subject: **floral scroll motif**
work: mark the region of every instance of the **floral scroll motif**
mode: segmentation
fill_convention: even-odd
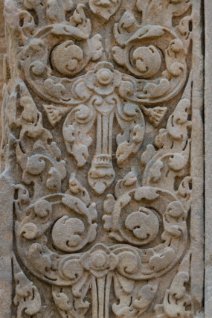
[[[36,287],[25,275],[21,269],[15,257],[13,259],[13,266],[15,277],[15,285],[16,283],[14,302],[18,309],[17,310],[17,318],[22,318],[23,316],[24,315],[28,317],[35,315],[40,312],[41,306],[41,298],[37,288]]]
[[[189,270],[190,262],[190,253],[184,258],[174,279],[170,287],[166,292],[164,299],[163,305],[156,306],[156,310],[157,316],[155,317],[172,317],[176,316],[181,317],[192,317],[192,304],[191,297],[187,291],[187,287],[189,282],[190,276]]]
[[[191,99],[192,79],[190,60],[192,45],[192,6],[190,0],[129,0],[38,0],[8,0],[5,5],[5,17],[10,41],[7,59],[8,81],[4,88],[5,122],[5,133],[3,144],[8,144],[7,158],[14,180],[14,219],[15,245],[14,270],[15,288],[14,311],[17,317],[53,318],[107,318],[112,317],[123,318],[154,317],[161,318],[176,317],[187,318],[193,317],[192,300],[189,294],[190,239],[189,220],[191,212],[192,180],[190,171],[192,116],[192,103]]]
[[[86,76],[79,80],[75,89],[78,90],[78,87],[83,87],[89,97],[86,103],[76,106],[68,115],[64,123],[63,130],[63,134],[67,149],[75,158],[79,167],[84,166],[89,156],[88,149],[93,140],[89,137],[89,132],[92,128],[95,120],[97,126],[96,135],[96,152],[91,164],[91,168],[88,174],[88,180],[90,185],[97,193],[102,194],[111,184],[114,180],[115,176],[115,172],[112,165],[112,134],[114,118],[115,116],[123,132],[123,133],[117,136],[117,142],[118,146],[116,154],[118,164],[121,164],[127,160],[130,155],[136,153],[143,141],[145,128],[144,118],[142,113],[137,104],[127,103],[122,103],[122,91],[128,83],[122,79],[122,75],[113,68],[112,64],[108,63],[98,63],[94,71],[88,72]]]
[[[114,39],[117,45],[110,48],[113,59],[120,65],[125,67],[134,77],[117,71],[111,63],[105,61],[96,63],[99,59],[104,59],[105,49],[102,42],[102,37],[99,33],[93,34],[92,23],[86,12],[86,5],[78,3],[75,8],[72,2],[64,2],[60,9],[58,1],[49,1],[42,11],[41,4],[34,4],[25,0],[24,5],[26,9],[35,10],[39,21],[45,21],[45,25],[39,24],[31,34],[26,33],[24,17],[19,29],[22,37],[23,47],[19,54],[20,62],[20,67],[28,83],[38,96],[49,102],[43,105],[50,123],[55,126],[61,121],[64,115],[68,113],[63,128],[63,135],[68,152],[74,156],[78,167],[84,167],[89,157],[89,149],[93,141],[89,133],[96,124],[96,149],[88,176],[88,181],[91,187],[96,193],[101,194],[112,184],[115,178],[115,173],[112,162],[112,139],[115,119],[123,132],[116,137],[117,145],[116,158],[119,166],[124,164],[132,155],[136,154],[143,142],[145,129],[144,115],[150,123],[156,127],[161,123],[167,111],[167,107],[159,107],[158,103],[164,102],[176,96],[185,84],[187,77],[187,62],[186,58],[189,47],[190,39],[189,30],[181,27],[171,27],[170,23],[159,24],[153,19],[152,24],[146,24],[145,14],[151,16],[156,4],[143,5],[136,1],[135,9],[144,13],[142,23],[139,24],[132,10],[127,10],[113,28]],[[94,1],[89,1],[89,7],[93,13],[103,16],[106,20],[118,10],[121,1]],[[178,5],[183,7],[185,11],[179,9],[177,3],[168,5],[170,17],[175,14],[184,14],[191,6]],[[94,67],[81,76],[76,76],[92,63],[95,63]],[[29,11],[16,10],[16,15],[19,20],[24,13]],[[9,19],[12,8],[8,7],[5,14]],[[45,11],[47,22],[42,15]]]

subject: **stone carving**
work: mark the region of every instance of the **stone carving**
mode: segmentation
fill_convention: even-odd
[[[190,138],[191,122],[189,118],[191,111],[190,99],[189,97],[191,84],[189,80],[183,96],[179,103],[178,103],[174,112],[168,119],[166,129],[161,129],[155,139],[155,145],[149,144],[141,157],[141,165],[145,168],[143,174],[143,183],[150,185],[159,185],[167,189],[173,188],[177,177],[186,177],[187,173],[187,168],[189,163],[190,153],[190,146],[191,142]]]
[[[149,110],[144,106],[155,105],[177,95],[185,83],[187,74],[186,56],[189,44],[187,32],[174,32],[167,21],[167,28],[163,25],[138,25],[132,12],[127,11],[120,20],[119,24],[114,24],[114,37],[118,45],[111,48],[113,57],[117,63],[126,67],[134,75],[142,78],[138,80],[115,70],[112,64],[105,62],[97,63],[94,69],[75,79],[70,78],[82,71],[90,61],[98,61],[103,54],[102,38],[100,34],[92,35],[92,28],[90,19],[86,17],[84,5],[79,3],[67,21],[65,14],[66,10],[70,11],[72,7],[71,3],[65,4],[60,8],[56,1],[47,3],[46,10],[47,22],[55,23],[43,26],[30,35],[20,54],[20,65],[25,75],[26,80],[39,96],[50,102],[66,106],[62,108],[51,104],[44,105],[48,118],[52,125],[56,125],[68,111],[67,117],[64,123],[63,134],[68,152],[74,156],[79,167],[85,166],[89,156],[88,149],[92,142],[89,132],[97,121],[96,142],[96,152],[92,161],[88,179],[90,185],[97,193],[101,194],[114,182],[115,174],[112,163],[112,147],[113,121],[115,116],[123,132],[117,136],[118,147],[116,153],[118,165],[123,164],[130,155],[137,152],[144,138],[145,125],[143,113],[155,127],[161,122],[167,110],[165,107],[156,107]],[[118,9],[121,1],[88,1],[91,10],[107,19]],[[24,2],[25,8],[35,10],[42,21],[41,13],[37,6]],[[24,19],[21,24],[22,38],[25,36]],[[137,2],[138,11],[142,11],[142,5]],[[183,6],[185,12],[189,6]],[[162,62],[162,54],[166,58]],[[150,43],[154,41],[157,47]],[[175,14],[171,10],[169,15]],[[23,15],[23,10],[18,16]],[[58,14],[52,13],[56,10]],[[62,36],[63,42],[59,40]]]
[[[24,316],[30,317],[37,314],[40,310],[41,308],[41,298],[37,288],[35,286],[25,275],[18,264],[14,256],[14,273],[15,281],[16,285],[15,292],[14,302],[17,307],[17,318],[20,318]]]
[[[17,317],[32,316],[43,318],[53,314],[54,318],[101,318],[118,317],[122,318],[153,317],[161,318],[176,317],[193,317],[192,299],[189,293],[190,239],[189,226],[192,192],[192,181],[190,169],[192,118],[192,77],[189,60],[191,54],[192,20],[192,6],[189,0],[174,1],[170,0],[150,1],[99,0],[79,1],[63,0],[19,1],[11,0],[5,3],[5,16],[11,43],[15,48],[15,56],[8,50],[8,66],[16,61],[14,69],[10,69],[4,95],[7,110],[5,140],[9,145],[8,163],[13,167],[15,196],[14,201],[15,249],[20,266],[15,277],[16,284],[15,309]],[[45,292],[39,297],[37,282]]]
[[[98,15],[107,20],[116,12],[119,7],[121,3],[121,0],[90,0],[89,3],[90,9],[91,7],[92,12]]]
[[[175,316],[182,317],[192,317],[192,312],[191,308],[192,304],[190,296],[186,289],[186,286],[189,282],[189,275],[190,257],[189,253],[184,259],[179,267],[178,273],[176,275],[171,285],[170,289],[167,290],[165,294],[163,305],[156,306],[157,317],[177,317]]]
[[[75,88],[77,90],[79,86],[84,87],[84,91],[88,90],[88,102],[75,107],[68,115],[64,123],[63,130],[63,134],[67,149],[75,158],[79,167],[84,166],[89,156],[88,149],[92,142],[88,134],[94,124],[95,119],[97,123],[96,140],[96,152],[91,164],[91,168],[88,174],[88,180],[90,185],[97,193],[102,194],[106,188],[110,186],[115,177],[115,172],[112,165],[112,136],[114,116],[115,116],[123,132],[117,136],[117,142],[118,146],[116,154],[118,164],[122,164],[132,154],[136,153],[142,143],[144,136],[145,127],[143,115],[138,106],[129,102],[122,103],[119,95],[125,92],[125,87],[128,83],[121,78],[121,74],[113,69],[112,63],[98,63],[94,71],[89,72],[82,80],[80,80]]]

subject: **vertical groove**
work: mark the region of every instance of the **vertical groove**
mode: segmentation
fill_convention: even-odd
[[[97,130],[96,139],[97,137],[96,142],[96,153],[99,154],[101,153],[102,136],[102,127],[101,120],[102,122],[101,116],[102,115],[98,113],[97,116]]]
[[[103,318],[110,318],[109,315],[110,298],[111,285],[112,279],[112,275],[113,274],[109,273],[106,278],[105,291],[105,317]]]
[[[98,292],[96,282],[96,278],[94,277],[92,277],[92,318],[98,318]]]

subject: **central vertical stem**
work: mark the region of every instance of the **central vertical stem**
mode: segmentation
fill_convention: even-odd
[[[99,278],[92,277],[92,318],[109,318],[109,299],[112,277],[111,273],[107,274],[109,275]]]
[[[88,180],[91,186],[98,194],[102,194],[108,186],[110,186],[114,179],[115,173],[112,164],[112,141],[113,131],[114,109],[115,104],[111,103],[106,103],[104,100],[101,105],[96,106],[97,114],[96,149],[96,153],[92,161],[91,170],[90,168]]]

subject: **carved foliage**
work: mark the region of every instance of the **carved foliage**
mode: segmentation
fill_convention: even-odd
[[[192,302],[191,297],[188,292],[187,289],[189,283],[190,277],[190,254],[188,253],[183,260],[179,267],[178,272],[175,277],[171,284],[170,288],[166,290],[165,296],[164,298],[163,305],[156,306],[156,313],[158,318],[165,317],[180,317],[184,318],[188,317],[192,317]]]
[[[40,312],[41,306],[41,298],[37,288],[36,287],[25,275],[14,257],[13,259],[14,263],[14,275],[16,287],[15,288],[15,293],[14,302],[17,307],[17,318],[27,317],[31,317],[35,315]]]
[[[185,257],[189,243],[188,221],[191,199],[190,155],[191,105],[191,75],[188,80],[191,36],[191,2],[186,0],[146,0],[142,1],[100,0],[78,1],[67,0],[11,1],[5,3],[5,16],[12,47],[16,43],[15,54],[8,50],[9,64],[15,66],[10,71],[11,78],[5,90],[5,96],[7,111],[8,139],[12,153],[9,164],[14,165],[15,191],[14,205],[15,215],[15,241],[18,257],[31,276],[50,286],[52,302],[57,309],[56,315],[66,318],[107,318],[111,316],[123,318],[134,318],[156,314],[157,318],[178,317],[185,318],[192,317],[191,300],[185,287],[189,282],[189,256]],[[17,318],[52,312],[43,309],[38,291],[19,267],[15,269]],[[167,279],[171,282],[165,291],[163,283]],[[74,165],[69,168],[70,154]],[[158,305],[158,299],[163,299],[163,303]]]
[[[188,171],[190,155],[190,146],[191,142],[190,137],[191,122],[189,119],[191,111],[191,108],[189,96],[191,83],[189,81],[183,97],[178,104],[173,114],[168,118],[166,129],[161,129],[155,139],[155,146],[151,144],[148,145],[145,152],[141,155],[141,163],[144,168],[143,183],[150,185],[160,185],[164,188],[169,189],[174,189],[176,178],[182,178],[188,175]]]

